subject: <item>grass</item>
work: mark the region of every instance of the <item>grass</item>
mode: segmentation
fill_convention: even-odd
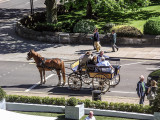
[[[132,26],[138,28],[142,33],[143,31],[143,26],[148,19],[152,17],[156,17],[160,16],[160,5],[151,5],[153,6],[143,7],[139,9],[139,10],[135,12],[129,11],[125,12],[121,11],[116,11],[112,13],[101,13],[97,19],[92,19],[92,21],[94,21],[97,27],[101,29],[105,24],[110,22],[118,24],[124,24]],[[76,11],[63,15],[59,15],[58,20],[60,22],[68,20],[76,20],[85,19],[85,17],[86,11],[82,10],[78,10],[80,11]]]
[[[53,113],[49,113],[35,112],[17,112],[19,113],[32,115],[43,116],[53,117],[57,117],[58,119],[56,120],[66,120],[65,117],[65,115],[63,114]],[[95,116],[96,120],[137,120],[135,119],[131,119],[123,118],[111,117],[99,116]],[[88,116],[87,115],[83,116],[80,120],[84,120],[86,116],[87,117]]]

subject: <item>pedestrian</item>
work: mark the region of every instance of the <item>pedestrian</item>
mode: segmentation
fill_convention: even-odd
[[[152,105],[156,95],[157,85],[156,87],[157,82],[154,80],[152,80],[151,83],[151,85],[148,89],[147,94],[148,92],[147,98],[149,101],[149,105],[151,106]]]
[[[140,99],[139,104],[143,104],[144,102],[145,94],[145,90],[146,92],[147,87],[144,81],[144,77],[142,74],[139,78],[140,80],[137,84],[137,89],[136,89],[138,96]]]
[[[94,38],[93,36],[94,44],[94,50],[97,50],[98,53],[101,47],[99,37],[98,29],[96,28],[94,31]]]
[[[99,55],[97,57],[97,63],[101,62],[102,61],[101,58],[104,57],[105,59],[109,59],[109,56],[104,55],[104,51],[100,51]]]
[[[116,36],[117,36],[115,32],[115,30],[112,30],[111,36],[111,40],[112,52],[115,52],[115,48],[116,48],[118,52],[119,49],[116,44]]]
[[[84,120],[96,120],[96,119],[93,115],[93,111],[90,111],[89,114]]]

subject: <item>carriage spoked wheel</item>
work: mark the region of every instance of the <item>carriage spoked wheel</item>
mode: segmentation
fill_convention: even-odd
[[[82,76],[81,74],[82,81],[86,84],[90,85],[91,81],[92,83],[92,78],[90,78],[88,74],[83,74]]]
[[[106,79],[108,78],[104,75],[102,74],[99,74],[95,75],[92,81],[93,89],[97,90],[101,90],[102,93],[104,93],[108,91],[110,87],[110,83],[109,79]]]
[[[71,73],[68,78],[68,86],[73,90],[80,90],[82,86],[82,82],[80,76],[74,73]]]
[[[118,73],[117,76],[116,74],[110,82],[110,85],[113,86],[115,86],[119,84],[120,80],[120,75]]]

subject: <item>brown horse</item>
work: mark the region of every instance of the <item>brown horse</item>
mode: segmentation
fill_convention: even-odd
[[[46,80],[45,79],[45,71],[50,71],[54,70],[56,71],[59,78],[59,81],[58,86],[62,85],[61,84],[61,78],[60,71],[62,74],[63,78],[63,82],[62,86],[66,85],[65,84],[65,69],[64,62],[60,59],[56,58],[50,59],[46,59],[39,54],[33,50],[30,50],[28,54],[27,55],[27,60],[31,60],[29,59],[33,58],[35,62],[40,73],[41,80],[41,84],[45,84]],[[43,80],[44,77],[44,82]]]

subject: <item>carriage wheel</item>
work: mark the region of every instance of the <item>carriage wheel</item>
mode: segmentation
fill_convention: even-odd
[[[80,77],[76,74],[75,73],[71,73],[68,78],[68,86],[73,90],[80,90],[82,86],[82,82]]]
[[[88,74],[84,74],[81,76],[83,83],[84,81],[84,83],[89,85],[92,81],[92,80],[89,76]]]
[[[110,81],[110,85],[113,86],[115,86],[119,84],[120,80],[120,75],[119,74],[115,76],[114,76],[112,80]]]
[[[97,90],[101,90],[102,93],[104,93],[108,91],[110,87],[110,83],[109,79],[106,79],[108,78],[104,75],[102,74],[98,74],[96,75],[95,75],[92,81],[93,87],[93,89]]]

